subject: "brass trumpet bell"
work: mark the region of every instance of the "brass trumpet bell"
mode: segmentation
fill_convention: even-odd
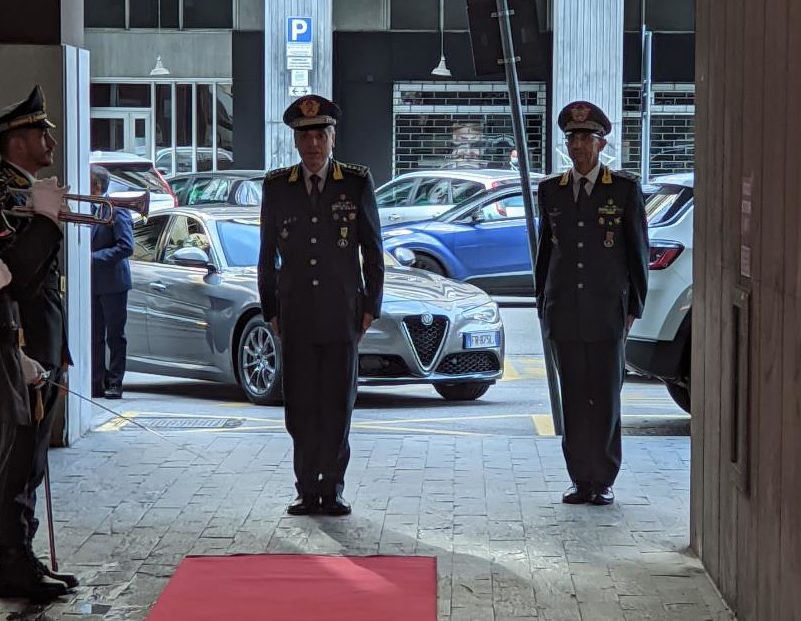
[[[149,205],[150,199],[149,192],[145,191],[141,194],[130,198],[108,197],[96,195],[64,194],[63,199],[63,207],[59,214],[59,220],[63,222],[82,224],[112,224],[114,219],[114,210],[122,208],[137,212],[143,219],[149,215]],[[99,206],[95,214],[86,214],[70,210],[69,202],[84,202]],[[30,217],[35,213],[32,208],[22,206],[8,210],[11,214]],[[7,188],[7,192],[26,198],[30,195],[30,189]]]

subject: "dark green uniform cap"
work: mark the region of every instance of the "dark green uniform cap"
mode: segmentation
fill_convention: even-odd
[[[336,125],[341,117],[341,110],[335,103],[318,95],[308,95],[298,99],[288,106],[283,115],[283,122],[294,130],[305,130],[318,129]]]
[[[588,132],[603,137],[610,133],[612,128],[611,123],[605,114],[598,106],[586,101],[575,101],[566,105],[559,114],[557,122],[559,127],[565,134],[569,135],[575,132]]]
[[[47,129],[56,127],[49,119],[47,115],[44,94],[40,86],[36,85],[26,99],[12,104],[0,110],[0,133],[15,129],[29,127]]]

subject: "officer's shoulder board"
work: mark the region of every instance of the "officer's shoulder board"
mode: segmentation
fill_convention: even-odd
[[[335,161],[333,163],[333,170],[332,175],[335,180],[339,180],[343,179],[345,174],[349,174],[361,177],[366,177],[369,172],[369,168],[366,166],[355,164]]]
[[[0,163],[0,184],[15,188],[26,187],[30,185],[29,180],[11,166]]]
[[[563,172],[553,173],[540,179],[537,185],[546,184],[551,184],[556,182],[560,185],[564,185],[568,182],[564,180],[569,178],[569,171]]]
[[[627,171],[621,170],[611,170],[607,168],[612,176],[627,180],[631,182],[635,183],[639,182],[639,178],[635,175]]]
[[[293,170],[299,167],[296,165],[292,166],[275,169],[267,172],[264,179],[265,181],[269,181],[280,178],[285,177],[290,177],[298,172]]]

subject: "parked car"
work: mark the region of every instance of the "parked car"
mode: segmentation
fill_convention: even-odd
[[[177,203],[176,198],[167,182],[150,160],[136,155],[123,152],[111,152],[95,151],[90,154],[90,164],[102,166],[110,173],[109,196],[129,197],[141,194],[144,189],[150,193],[150,209],[154,210],[166,207],[174,207]]]
[[[128,370],[241,384],[249,400],[260,405],[281,400],[281,345],[262,316],[256,282],[256,267],[259,250],[259,208],[223,206],[196,208],[179,207],[134,224],[134,253],[131,260],[133,286],[128,299]],[[370,385],[431,384],[447,400],[472,400],[482,396],[503,373],[504,331],[497,304],[478,288],[403,265],[385,252],[386,275],[382,312],[359,344],[359,383]]]
[[[522,191],[520,183],[506,183],[492,189],[482,191],[432,220],[388,226],[383,228],[384,247],[391,251],[401,246],[415,252],[415,267],[476,285],[489,293],[499,295],[533,295],[533,280]]]
[[[193,151],[191,146],[175,147],[175,173],[192,172],[192,165]],[[164,174],[172,174],[173,148],[162,148],[157,151],[155,157],[155,164],[158,170]],[[213,149],[209,147],[196,147],[196,161],[195,169],[199,171],[211,171],[213,167]],[[217,170],[226,170],[231,168],[233,164],[233,155],[231,151],[217,147]]]
[[[203,172],[178,174],[168,178],[168,182],[176,196],[179,205],[196,205],[216,203],[227,203],[233,205],[261,205],[262,183],[265,172],[256,170],[229,170],[231,171]]]
[[[648,292],[642,318],[634,322],[626,344],[626,366],[639,374],[662,379],[675,402],[686,411],[690,412],[690,377],[693,227],[694,199],[693,195],[694,173],[684,173],[657,177],[651,183],[657,187],[646,202],[650,247]]]
[[[376,198],[382,226],[396,223],[431,219],[440,215],[455,205],[483,190],[519,179],[519,174],[516,170],[491,169],[471,170],[459,169],[441,169],[437,170],[418,170],[402,174],[376,189]],[[543,175],[532,173],[531,178],[535,184]]]

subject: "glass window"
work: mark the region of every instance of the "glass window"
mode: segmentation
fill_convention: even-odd
[[[109,188],[109,194],[116,192],[140,192],[144,190],[159,194],[169,194],[169,188],[149,162],[123,162],[119,163],[109,162],[99,163],[108,171],[111,177]]]
[[[192,84],[177,84],[176,89],[176,144],[179,146],[192,146]],[[181,172],[183,171],[176,162],[177,171]],[[191,162],[189,169],[191,171]]]
[[[204,171],[212,169],[212,149],[213,127],[212,106],[213,108],[212,95],[212,85],[206,84],[196,84],[196,119],[197,171]]]
[[[219,84],[216,86],[217,108],[216,130],[217,136],[217,170],[223,170],[230,169],[233,164],[233,109],[232,84]]]
[[[247,267],[257,265],[258,261],[260,245],[260,228],[258,219],[239,219],[235,220],[217,220],[217,229],[223,254],[228,265],[234,267]]]
[[[423,180],[419,185],[415,194],[414,199],[410,202],[414,205],[430,205],[449,204],[450,199],[449,194],[450,181],[448,179],[435,178]]]
[[[232,0],[184,0],[183,28],[218,28],[229,29],[233,27],[233,4]]]
[[[167,216],[152,216],[146,219],[140,220],[133,226],[134,246],[132,259],[136,261],[151,262],[156,262],[158,241],[167,221]]]
[[[158,28],[159,22],[158,18],[159,10],[159,0],[129,0],[129,28]]]
[[[417,182],[417,179],[409,179],[396,181],[379,191],[376,195],[377,204],[379,208],[383,208],[396,207],[407,204],[409,199],[410,194]]]
[[[452,201],[455,205],[456,204],[472,196],[483,189],[485,188],[481,183],[472,181],[460,180],[455,179],[451,181]]]
[[[234,204],[241,205],[260,205],[262,197],[262,187],[259,183],[249,180],[241,182],[236,190]]]
[[[179,200],[179,205],[186,205],[184,193],[190,180],[190,177],[182,177],[169,180],[169,184],[173,192]]]
[[[676,185],[661,185],[655,192],[650,195],[646,203],[646,215],[649,226],[658,226],[666,223],[675,217],[689,203],[693,196],[693,190],[684,186]]]
[[[474,221],[486,222],[521,218],[525,217],[525,210],[522,193],[504,197],[504,198],[484,205],[476,210],[471,212],[468,218]],[[535,206],[536,204],[536,195],[535,197]]]
[[[150,84],[126,84],[100,83],[90,85],[90,103],[91,107],[132,107],[149,108],[151,104],[151,93]]]
[[[84,19],[85,27],[90,28],[125,28],[125,0],[85,0],[84,9]]]
[[[90,142],[92,151],[124,151],[125,143],[124,119],[120,118],[90,118]]]
[[[194,187],[188,204],[192,205],[197,204],[205,204],[223,202],[227,202],[232,183],[231,179],[215,178],[205,180],[202,189],[198,189],[197,185]]]
[[[179,0],[160,0],[160,14],[159,16],[161,28],[177,29],[179,26]]]
[[[171,144],[172,146],[172,90],[170,84],[156,84],[155,124],[156,167],[163,173],[172,173],[173,169]]]
[[[189,247],[196,247],[202,249],[210,256],[211,251],[209,238],[203,226],[197,219],[186,216],[178,216],[173,219],[165,245],[164,257],[163,262],[169,264],[174,263],[172,256],[178,249]]]

